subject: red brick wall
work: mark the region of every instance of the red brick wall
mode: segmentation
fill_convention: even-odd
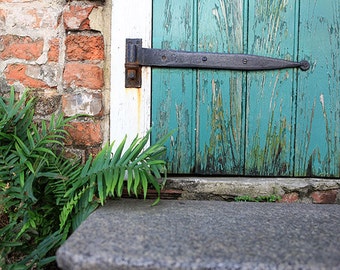
[[[66,143],[70,151],[84,157],[91,153],[96,153],[108,136],[105,125],[108,121],[106,119],[105,97],[103,93],[105,89],[105,77],[104,72],[106,63],[104,37],[104,32],[97,22],[102,22],[104,28],[110,24],[110,20],[103,12],[110,1],[84,1],[42,0],[0,0],[0,94],[8,90],[10,85],[14,85],[17,91],[22,91],[27,88],[32,89],[32,94],[38,97],[38,102],[36,108],[36,117],[47,118],[53,113],[63,112],[67,116],[72,116],[76,114],[86,114],[91,116],[72,122],[73,128],[69,128],[70,138]]]

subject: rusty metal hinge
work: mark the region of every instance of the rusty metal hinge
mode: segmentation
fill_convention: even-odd
[[[141,39],[126,39],[125,86],[127,88],[136,88],[141,87],[141,66],[160,67],[186,68],[215,69],[249,71],[272,70],[290,68],[299,68],[304,71],[308,70],[310,66],[309,62],[305,61],[297,62],[261,56],[242,54],[231,54],[215,53],[193,52],[144,48],[143,48]]]

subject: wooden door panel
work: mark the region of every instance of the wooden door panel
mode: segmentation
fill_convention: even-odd
[[[243,73],[241,72],[210,70],[199,70],[198,74],[197,99],[197,143],[196,172],[207,174],[243,174],[244,160],[243,150],[244,142],[243,133],[244,123],[242,111],[243,87]],[[243,1],[216,1],[199,0],[198,5],[197,32],[198,50],[206,52],[233,53],[243,53]]]
[[[307,0],[301,1],[300,34],[299,47],[300,45],[300,57],[309,60],[311,64],[311,68],[308,72],[299,74],[298,83],[296,143],[295,170],[295,175],[300,176],[311,176],[340,177],[340,62],[339,53],[340,41],[339,36],[340,14],[340,2],[337,0],[330,0],[318,1]]]
[[[296,94],[295,75],[294,70],[290,69],[258,72],[250,72],[247,74],[246,141],[246,154],[245,173],[248,175],[277,175],[292,176],[293,174],[294,127],[295,107],[294,98]],[[295,25],[298,11],[294,0],[282,1],[263,1],[256,1],[248,6],[249,13],[248,24],[248,53],[295,61],[297,57],[296,50],[297,39],[295,39],[296,34]]]
[[[169,171],[173,173],[192,173],[194,168],[195,156],[195,109],[196,91],[196,74],[190,69],[162,69],[154,68],[152,72],[152,125],[153,127],[152,142],[171,131],[175,131],[168,144],[168,154],[167,158]],[[193,12],[194,6],[192,0],[182,0],[179,2],[175,0],[158,0],[153,2],[153,11],[158,10],[153,15],[153,47],[156,48],[191,51],[195,49],[195,42],[194,38],[195,34],[193,22],[194,20]]]
[[[193,51],[253,54],[295,61],[309,60],[312,68],[306,72],[295,69],[253,72],[183,69],[152,69],[152,123],[153,127],[152,142],[175,128],[175,132],[168,145],[168,158],[170,173],[228,174],[262,176],[315,176],[340,177],[340,119],[339,30],[339,0],[333,0],[262,0],[256,1],[242,0],[154,0],[153,5],[153,48]]]

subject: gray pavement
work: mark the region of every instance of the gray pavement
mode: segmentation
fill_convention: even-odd
[[[65,269],[204,269],[332,269],[340,269],[340,205],[264,203],[175,200],[163,200],[155,207],[150,206],[152,201],[129,199],[123,199],[109,202],[90,216],[57,252],[57,261],[60,268]]]

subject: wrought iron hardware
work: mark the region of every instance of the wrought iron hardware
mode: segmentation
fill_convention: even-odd
[[[141,87],[141,66],[160,67],[187,68],[214,69],[234,70],[245,71],[251,71],[270,70],[290,68],[299,68],[304,71],[308,70],[310,66],[309,62],[304,60],[300,62],[296,62],[273,58],[246,54],[234,54],[212,53],[194,52],[167,50],[146,48],[142,48],[142,39],[126,39],[125,86],[127,88],[136,88]]]

